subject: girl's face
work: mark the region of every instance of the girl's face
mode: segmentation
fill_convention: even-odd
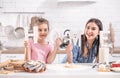
[[[91,23],[88,23],[85,29],[85,34],[87,38],[87,40],[94,40],[97,36],[99,33],[99,29],[97,25],[93,22],[89,22]]]
[[[42,24],[38,26],[38,30],[39,38],[40,39],[44,40],[47,36],[49,31],[48,26],[47,24]]]

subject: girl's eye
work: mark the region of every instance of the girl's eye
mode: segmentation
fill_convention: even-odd
[[[47,31],[47,29],[44,29],[44,31]]]
[[[38,29],[38,31],[41,31],[39,32],[44,31],[45,31],[45,32],[49,30],[47,29],[45,29],[41,30],[43,29]]]
[[[38,29],[38,31],[43,31],[40,29]]]

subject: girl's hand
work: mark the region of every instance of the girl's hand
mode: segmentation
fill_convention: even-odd
[[[54,45],[58,47],[62,44],[62,40],[59,38],[57,38],[56,41],[56,45]]]
[[[29,47],[29,45],[28,41],[24,41],[24,44],[25,48]]]

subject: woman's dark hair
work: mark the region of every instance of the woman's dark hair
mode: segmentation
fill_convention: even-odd
[[[100,31],[104,30],[103,29],[103,26],[101,21],[99,19],[95,18],[91,18],[91,20],[90,18],[86,24],[86,27],[88,23],[93,22],[97,25]]]
[[[91,20],[90,18],[86,24],[86,27],[88,23],[93,22],[98,26],[100,32],[101,31],[103,30],[103,25],[101,21],[99,19],[95,18],[91,18]],[[99,37],[100,39],[99,34],[94,41],[92,45],[93,48],[95,44],[96,46],[97,44],[97,52],[96,57],[98,55],[99,47],[100,40]],[[81,37],[81,38],[82,45],[81,43],[82,50],[82,54],[84,51],[84,46],[86,46],[86,43],[87,39],[84,33]]]

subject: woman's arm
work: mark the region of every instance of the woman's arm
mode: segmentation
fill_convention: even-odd
[[[80,56],[81,51],[79,46],[77,45],[75,45],[72,50],[73,54],[73,63],[79,63],[79,60],[78,59]]]
[[[73,55],[72,50],[72,46],[73,45],[69,44],[66,49],[67,55],[67,62],[69,63],[73,63]]]
[[[79,63],[78,59],[79,51],[79,46],[78,45],[74,46],[73,46],[70,44],[69,44],[66,49],[67,55],[67,57],[66,55],[62,61],[62,63],[67,63],[65,62],[72,63]]]

